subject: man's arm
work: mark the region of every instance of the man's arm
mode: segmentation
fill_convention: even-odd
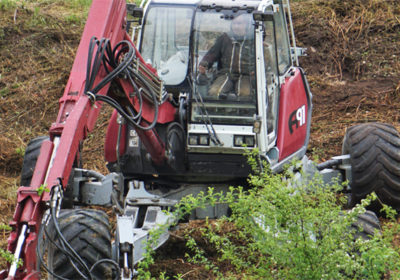
[[[206,54],[201,61],[198,68],[200,73],[204,74],[208,68],[210,68],[213,64],[215,62],[221,57],[223,42],[223,37],[227,35],[225,34],[224,34],[217,38],[217,39],[215,43]]]

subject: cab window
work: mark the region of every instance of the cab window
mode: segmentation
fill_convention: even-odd
[[[164,81],[166,85],[177,85],[183,82],[186,77],[188,68],[189,46],[190,31],[193,14],[193,9],[181,7],[153,7],[149,9],[143,28],[143,33],[142,42],[140,50],[145,61],[155,67],[160,78]]]
[[[285,16],[283,6],[280,4],[278,12],[274,13],[275,31],[276,37],[278,60],[278,67],[280,75],[284,74],[288,70],[292,64],[290,53],[290,47]]]
[[[276,131],[276,124],[278,109],[277,107],[279,94],[278,79],[277,55],[276,50],[276,45],[274,31],[274,26],[272,21],[270,22],[265,22],[264,25],[263,48],[265,75],[267,91],[267,130],[269,135],[272,134],[271,137],[274,138],[275,136],[274,132]]]

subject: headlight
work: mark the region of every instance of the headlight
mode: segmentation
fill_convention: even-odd
[[[189,135],[189,144],[192,145],[198,145],[198,137],[199,139],[198,135]]]
[[[254,147],[255,145],[255,141],[254,136],[245,136],[245,144],[249,147]]]
[[[244,143],[244,136],[239,135],[235,135],[234,138],[234,146],[241,147]]]
[[[208,147],[209,143],[209,136],[207,135],[200,135],[199,140],[199,144],[202,145],[207,145]]]
[[[250,135],[245,135],[247,136],[241,135],[235,135],[234,138],[234,146],[239,147],[245,146],[250,147],[254,147],[255,145],[255,140],[254,136]]]
[[[210,144],[210,138],[208,134],[190,134],[189,137],[189,145],[192,145],[197,146],[195,145],[209,146]]]

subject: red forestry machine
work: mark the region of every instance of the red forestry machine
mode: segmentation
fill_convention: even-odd
[[[134,267],[146,252],[145,242],[149,236],[149,230],[171,223],[171,218],[163,210],[174,205],[184,196],[206,190],[209,183],[213,183],[218,191],[225,191],[230,185],[244,182],[251,170],[243,154],[245,149],[258,148],[261,159],[268,162],[273,172],[281,172],[284,165],[297,157],[310,172],[319,171],[327,181],[336,176],[351,181],[351,199],[354,204],[369,191],[376,190],[383,200],[399,206],[400,197],[396,194],[399,171],[390,168],[397,159],[380,164],[375,158],[388,158],[393,155],[380,156],[385,147],[399,148],[398,134],[391,126],[380,124],[359,125],[349,130],[346,135],[343,155],[316,166],[305,157],[310,131],[311,109],[311,93],[303,70],[299,68],[297,58],[304,50],[296,47],[288,0],[150,0],[139,7],[121,0],[93,0],[69,79],[60,102],[58,117],[49,130],[49,135],[32,140],[26,150],[15,212],[11,223],[12,231],[8,241],[8,249],[16,258],[5,271],[0,272],[0,279],[40,279],[40,269],[46,269],[49,279],[133,279],[135,272]],[[103,103],[114,107],[105,138],[105,158],[110,174],[106,175],[82,168],[81,155],[83,141],[94,128]],[[194,211],[190,218],[214,218],[229,214],[227,207],[220,205]],[[91,205],[113,207],[116,216],[116,230],[111,234],[107,215],[102,211],[84,208]],[[154,250],[169,238],[166,230],[154,246]],[[241,34],[232,34],[239,21],[245,26]],[[380,176],[384,170],[388,176]],[[138,48],[133,44],[136,38]]]

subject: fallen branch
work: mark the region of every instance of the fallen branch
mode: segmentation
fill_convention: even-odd
[[[14,12],[14,14],[13,19],[15,25],[16,23],[18,9],[17,7]]]

